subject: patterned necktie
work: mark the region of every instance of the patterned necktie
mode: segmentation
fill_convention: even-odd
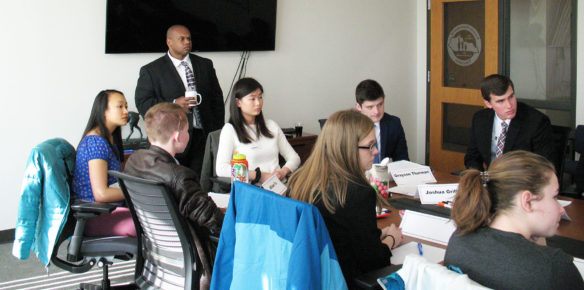
[[[381,149],[379,145],[380,144],[380,140],[376,140],[376,144],[375,145],[378,150],[378,152],[374,157],[374,163],[376,163],[376,164],[380,162],[380,151]],[[377,131],[379,125],[376,123],[374,123],[374,130]]]
[[[508,126],[506,122],[501,122],[502,130],[497,142],[496,155],[496,157],[502,156],[503,152]]]
[[[182,61],[180,65],[184,66],[187,80],[188,88],[188,90],[191,90],[196,91],[196,88],[194,75],[192,71],[188,65],[185,61]],[[191,109],[192,109],[193,117],[193,127],[197,129],[202,129],[202,125],[200,115],[198,108],[198,106],[192,106]]]

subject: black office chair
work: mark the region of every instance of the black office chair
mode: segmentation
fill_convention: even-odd
[[[103,268],[103,276],[100,286],[92,285],[85,283],[80,283],[80,289],[110,289],[110,282],[108,275],[108,266],[112,264],[114,259],[129,260],[137,253],[137,243],[136,238],[128,237],[84,237],[84,232],[86,221],[101,214],[111,212],[118,206],[105,203],[94,202],[96,203],[82,203],[70,205],[70,210],[65,223],[53,247],[50,259],[51,263],[60,268],[72,273],[83,273],[88,271],[96,265]],[[36,147],[43,156],[48,166],[46,170],[63,177],[62,183],[69,186],[63,187],[70,189],[72,182],[75,153],[75,149],[65,139],[50,139]],[[69,153],[61,159],[46,158],[55,150]],[[69,239],[66,257],[62,258],[58,256],[60,246]],[[62,197],[70,200],[70,192],[61,192]],[[130,285],[123,285],[122,288],[134,288]],[[54,144],[59,144],[64,148],[60,148]],[[44,212],[43,216],[52,214]],[[52,156],[58,156],[54,151]],[[41,178],[45,179],[44,172]],[[52,146],[44,146],[52,143]],[[63,164],[55,164],[60,161]]]
[[[584,190],[584,125],[578,125],[575,131],[573,141],[573,147],[575,152],[580,154],[579,160],[570,160],[566,161],[564,167],[564,171],[572,176],[576,186],[575,191],[577,197],[583,197],[580,195]]]
[[[552,125],[552,132],[553,136],[554,148],[552,154],[552,160],[551,160],[555,167],[558,180],[560,186],[560,190],[564,189],[563,182],[564,165],[568,154],[568,142],[570,135],[572,131],[572,128],[561,126]]]
[[[321,131],[323,127],[327,120],[328,119],[318,119],[319,124],[321,129]]]
[[[198,239],[193,229],[180,213],[175,198],[168,190],[163,183],[139,178],[118,172],[110,171],[109,173],[117,178],[128,203],[136,228],[137,235],[142,245],[141,259],[137,263],[136,267],[139,274],[136,278],[136,284],[141,288],[178,289],[199,289],[200,276],[207,274],[202,272],[202,265],[198,255],[196,245]]]
[[[211,192],[226,193],[230,192],[231,182],[230,178],[217,177],[215,169],[216,167],[216,160],[221,130],[219,129],[208,134],[206,142],[205,150],[200,179],[201,189],[206,192]]]
[[[93,285],[85,283],[80,283],[80,289],[106,289],[115,288],[134,289],[135,287],[131,285],[110,286],[110,281],[108,275],[109,265],[113,264],[114,259],[125,260],[131,260],[137,253],[138,243],[135,237],[116,236],[108,237],[87,237],[83,235],[87,220],[98,216],[105,213],[110,213],[118,206],[106,203],[95,202],[93,203],[80,203],[71,205],[71,212],[54,248],[51,258],[51,262],[58,267],[72,273],[83,273],[88,271],[96,265],[104,270],[100,286]],[[67,240],[69,240],[66,259],[64,259],[58,256],[58,248]]]

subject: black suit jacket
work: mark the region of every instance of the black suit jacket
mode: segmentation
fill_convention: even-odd
[[[524,150],[539,154],[552,161],[553,145],[553,138],[551,124],[549,119],[546,115],[527,105],[522,103],[518,103],[516,116],[511,120],[505,142],[503,153],[510,152],[516,150]],[[492,132],[495,113],[492,109],[484,109],[479,111],[473,116],[470,141],[465,157],[465,166],[468,168],[484,169],[483,164],[489,165],[491,161],[491,152]]]
[[[385,113],[380,122],[380,133],[381,145],[378,149],[380,152],[380,161],[386,157],[390,157],[393,161],[404,160],[409,160],[408,153],[407,144],[404,131],[399,118]]]
[[[149,108],[157,104],[163,102],[173,102],[174,99],[185,95],[185,87],[181,79],[168,54],[165,55],[141,68],[139,77],[135,93],[135,102],[139,112],[143,117]],[[195,80],[197,91],[202,97],[202,102],[199,106],[199,110],[203,129],[206,133],[221,129],[224,124],[224,119],[225,113],[223,99],[223,95],[211,60],[197,56],[193,54],[189,54],[195,76]],[[192,128],[192,114],[188,114],[189,122],[189,127]]]

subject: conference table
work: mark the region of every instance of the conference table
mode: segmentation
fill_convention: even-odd
[[[564,208],[568,215],[572,220],[570,221],[562,219],[558,230],[557,235],[566,238],[582,241],[584,241],[584,200],[576,199],[563,196],[559,196],[559,200],[568,200],[572,203]],[[389,226],[393,223],[398,227],[401,222],[401,218],[398,210],[390,206],[391,212],[389,216],[378,219],[377,223],[379,228]],[[438,184],[451,183],[458,183],[459,177],[446,172],[435,171],[434,174]],[[433,245],[438,247],[445,248],[445,246],[427,241],[414,238],[405,235],[402,244],[412,241],[422,242]],[[413,198],[410,196],[393,193],[390,199],[405,198]],[[389,185],[394,186],[395,184]]]

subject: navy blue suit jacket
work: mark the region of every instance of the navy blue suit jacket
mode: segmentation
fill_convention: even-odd
[[[404,160],[409,160],[408,153],[407,144],[404,131],[399,118],[385,113],[380,122],[380,133],[381,145],[378,149],[380,152],[380,161],[389,156],[393,161]]]

